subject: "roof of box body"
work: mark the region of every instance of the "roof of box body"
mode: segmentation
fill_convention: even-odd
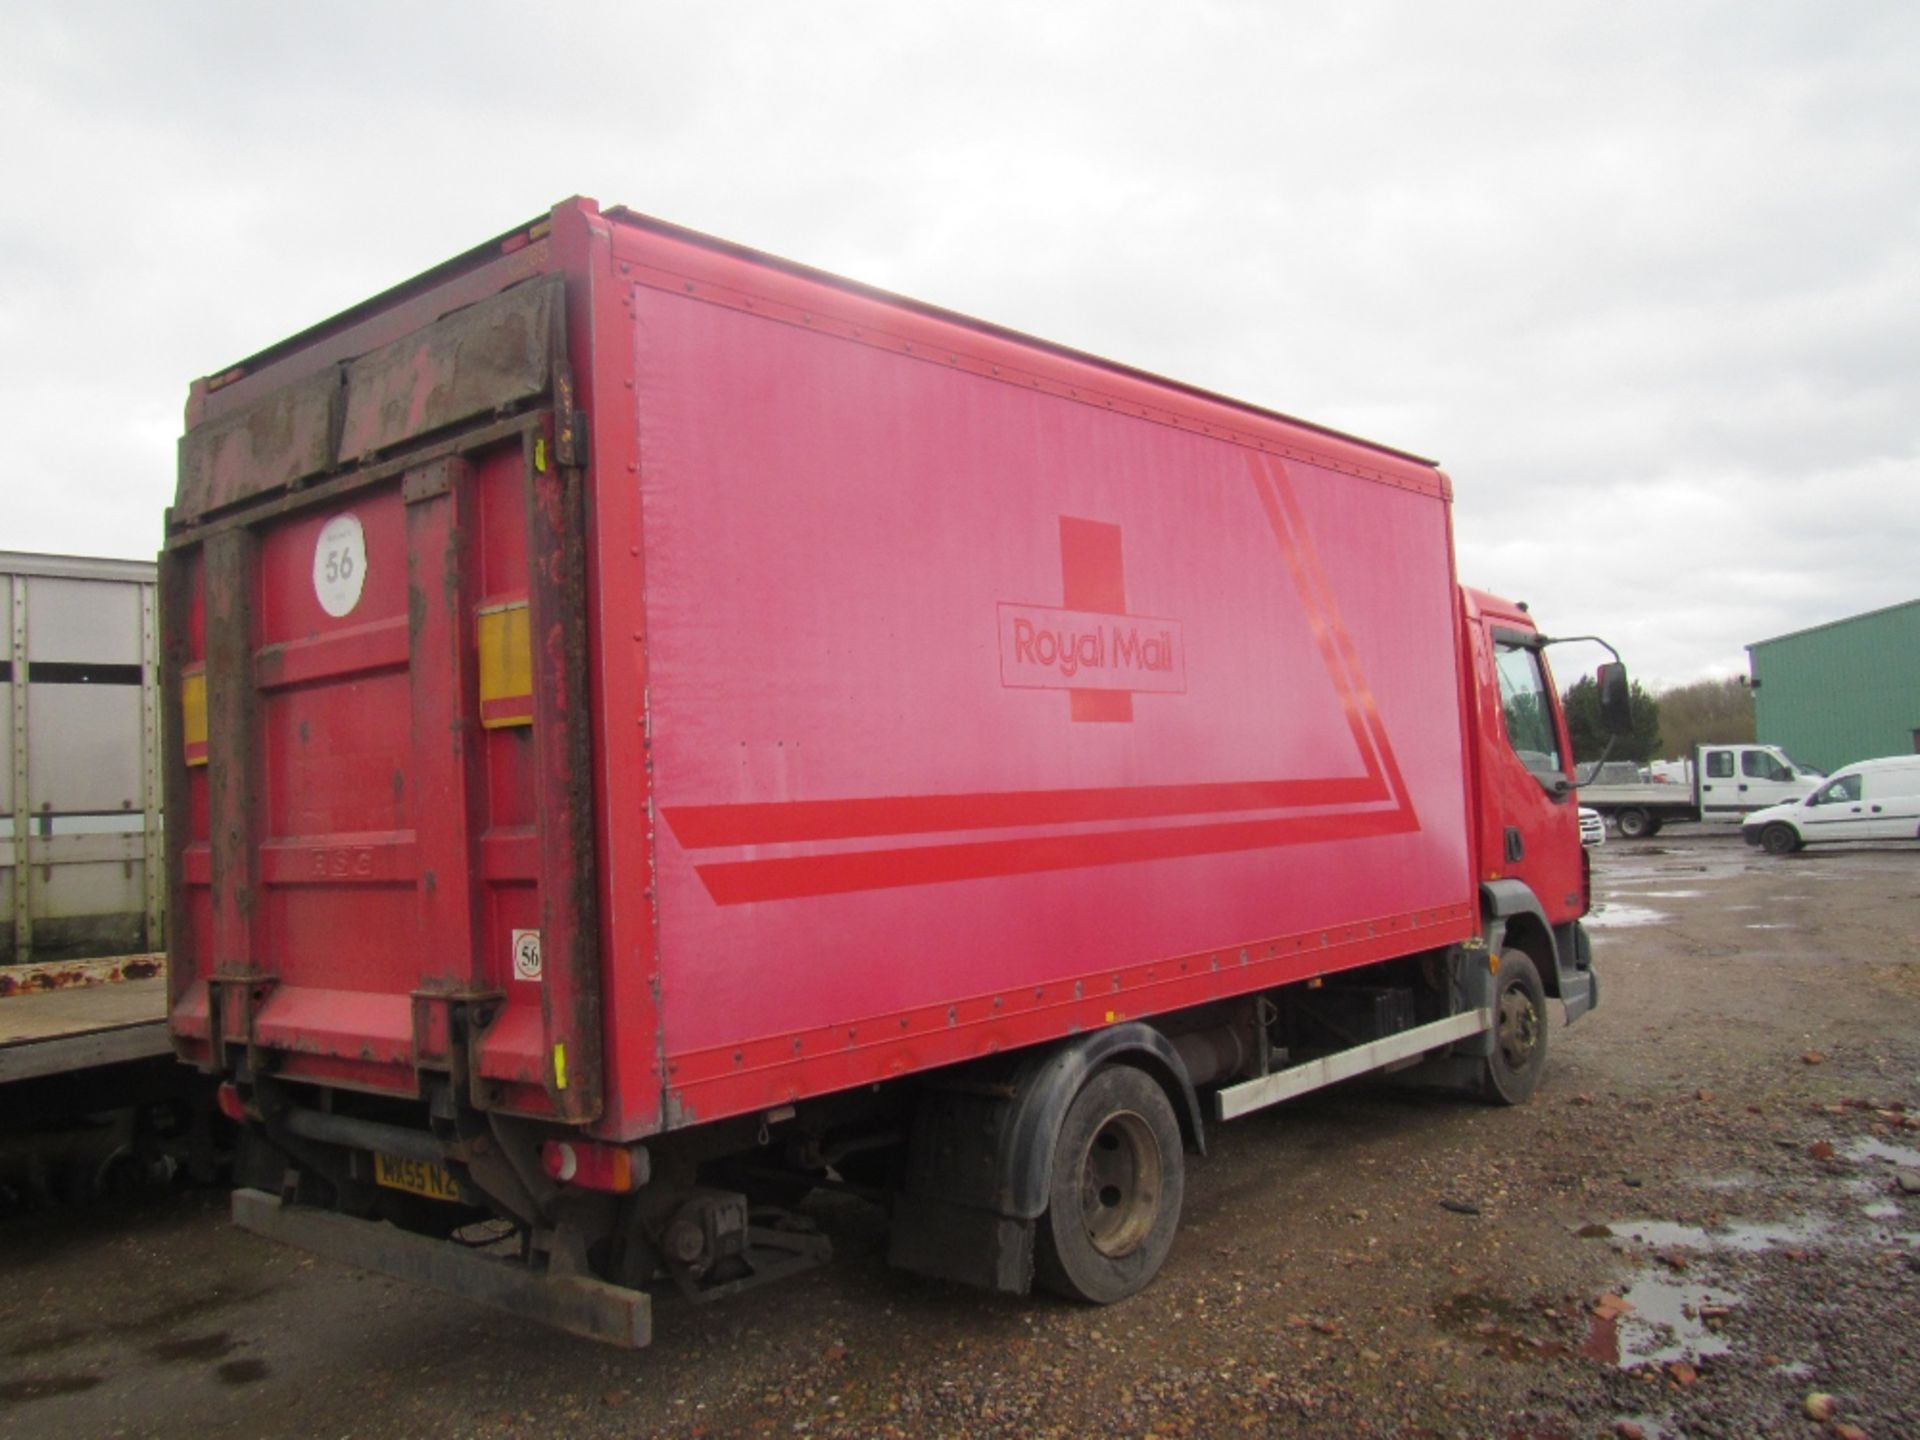
[[[806,282],[830,287],[853,299],[881,305],[934,322],[962,327],[993,340],[1073,364],[1092,366],[1111,375],[1211,405],[1217,405],[1429,469],[1437,464],[1429,458],[1019,332],[648,216],[624,207],[606,210],[602,219]],[[449,282],[510,255],[528,251],[549,234],[551,215],[509,230],[204,378],[195,389],[209,395],[264,370],[276,362],[348,330],[368,318],[427,295]],[[573,207],[598,215],[596,202],[576,196],[555,207],[556,212]],[[1451,493],[1444,476],[1436,476],[1440,494]],[[189,429],[201,420],[190,413]]]

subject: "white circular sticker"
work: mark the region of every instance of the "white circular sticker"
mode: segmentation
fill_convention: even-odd
[[[536,930],[516,930],[511,931],[511,948],[516,979],[527,981],[539,981],[542,976],[542,961],[540,932]]]
[[[363,527],[355,515],[346,514],[333,517],[323,528],[316,543],[313,566],[313,585],[320,605],[331,617],[345,617],[355,608],[360,598],[366,572],[366,553]]]

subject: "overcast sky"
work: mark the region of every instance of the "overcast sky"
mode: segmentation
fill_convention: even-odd
[[[0,548],[148,557],[157,548],[188,383],[580,192],[1439,459],[1454,479],[1461,577],[1528,603],[1550,632],[1602,631],[1653,685],[1744,670],[1743,644],[1920,595],[1920,4],[1423,4],[1086,3],[361,4],[11,4],[0,6],[0,408],[9,454],[0,490]]]

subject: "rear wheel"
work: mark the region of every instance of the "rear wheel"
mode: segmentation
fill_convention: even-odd
[[[1036,1251],[1037,1276],[1046,1288],[1069,1299],[1110,1304],[1136,1293],[1151,1281],[1169,1253],[1178,1222],[1184,1187],[1180,1131],[1173,1109],[1157,1083],[1139,1069],[1115,1064],[1096,1071],[1071,1103],[1054,1147],[1048,1209],[1039,1222]]]
[[[1634,839],[1645,837],[1653,833],[1654,823],[1650,814],[1642,809],[1629,807],[1618,812],[1615,821],[1618,832],[1623,838]]]
[[[1794,853],[1802,846],[1800,838],[1790,825],[1782,823],[1771,823],[1761,831],[1761,845],[1768,853],[1776,856]]]
[[[1537,1087],[1546,1063],[1548,1022],[1544,990],[1533,960],[1522,951],[1507,949],[1501,954],[1494,995],[1493,1049],[1485,1063],[1481,1091],[1491,1103],[1515,1106],[1527,1100]]]

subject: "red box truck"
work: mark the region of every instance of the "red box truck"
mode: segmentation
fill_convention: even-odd
[[[222,1077],[222,1104],[250,1136],[235,1216],[252,1229],[622,1344],[645,1344],[661,1287],[703,1302],[824,1259],[828,1246],[793,1204],[813,1186],[844,1187],[887,1206],[894,1264],[979,1285],[1116,1301],[1149,1282],[1174,1239],[1185,1163],[1213,1122],[1355,1074],[1399,1067],[1512,1104],[1539,1079],[1551,998],[1573,1019],[1596,1001],[1567,734],[1532,620],[1455,580],[1447,477],[1430,462],[579,198],[192,387],[162,565],[173,916],[170,1024],[181,1057]]]

